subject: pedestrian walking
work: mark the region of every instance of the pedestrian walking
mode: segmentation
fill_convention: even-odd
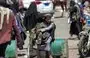
[[[23,45],[23,42],[19,34],[20,34],[16,25],[15,16],[14,18],[14,13],[12,12],[13,11],[8,8],[9,6],[7,3],[3,4],[3,1],[1,5],[0,3],[0,15],[1,13],[0,18],[0,58],[3,57],[1,58],[5,58],[5,51],[7,47],[7,45],[11,44],[11,40],[13,39],[17,40],[17,47],[20,49],[22,49]],[[11,34],[12,36],[12,30],[16,31],[15,32],[14,36],[15,34],[15,38],[12,38]],[[7,6],[8,6],[8,7],[7,8]]]
[[[82,27],[80,25],[80,9],[77,4],[73,1],[70,1],[70,10],[69,8],[70,12],[70,18],[71,22],[70,29],[70,34],[71,38],[70,36],[71,39],[73,35],[77,35],[78,36],[80,34],[78,33],[82,31]],[[79,38],[80,37],[78,37],[78,38]]]
[[[62,13],[61,17],[63,17],[64,10],[65,11],[67,11],[67,0],[55,0],[53,1],[54,5],[54,10],[57,5],[61,7],[61,13]]]

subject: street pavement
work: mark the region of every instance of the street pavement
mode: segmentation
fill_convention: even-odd
[[[55,18],[51,19],[55,22],[56,26],[55,36],[57,39],[57,37],[68,40],[68,55],[69,57],[67,58],[80,58],[80,56],[78,52],[78,46],[77,45],[79,41],[75,35],[72,37],[76,39],[69,40],[71,39],[67,39],[70,37],[69,32],[70,28],[70,24],[68,24],[68,13],[66,12],[64,12],[64,17],[62,18],[60,18],[61,13],[60,9],[62,9],[60,7],[56,7],[56,11],[54,15]],[[86,58],[90,58],[90,57],[84,57]],[[90,41],[89,40],[89,42],[90,42]]]
[[[68,48],[69,54],[68,52],[69,56],[68,58],[79,58],[79,56],[78,49],[76,48],[78,48],[77,45],[79,41],[78,39],[69,40],[68,38],[70,37],[69,32],[70,27],[69,29],[70,25],[69,23],[68,25],[68,13],[66,12],[64,12],[64,17],[62,18],[60,18],[61,13],[60,9],[62,9],[60,7],[56,7],[56,11],[54,15],[55,18],[51,20],[53,20],[55,22],[56,26],[55,36],[57,39],[57,37],[68,40]],[[75,38],[77,36],[72,36]]]

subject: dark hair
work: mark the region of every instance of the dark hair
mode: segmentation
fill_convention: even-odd
[[[0,6],[6,7],[10,7],[9,3],[8,5],[6,1],[7,0],[0,0]]]
[[[86,3],[84,2],[86,1],[82,0],[82,4]]]
[[[70,6],[74,6],[75,4],[75,2],[71,0],[70,2]]]

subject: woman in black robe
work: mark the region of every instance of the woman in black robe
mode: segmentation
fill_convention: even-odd
[[[24,24],[26,28],[27,32],[29,29],[29,31],[34,28],[37,23],[43,20],[41,19],[42,15],[39,15],[37,11],[37,7],[35,3],[33,3],[35,2],[31,3],[25,14],[24,20]]]
[[[26,30],[32,30],[30,29],[34,28],[35,24],[36,26],[37,20],[37,9],[35,3],[31,3],[31,4],[27,10],[25,14],[24,20],[24,24],[26,28]]]
[[[71,37],[70,38],[74,35],[78,35],[77,36],[80,34],[78,33],[82,31],[82,26],[80,22],[80,18],[79,11],[78,7],[75,5],[77,5],[74,1],[70,1],[70,18],[71,22],[70,29],[70,33]],[[78,36],[78,38],[79,38],[79,37]]]

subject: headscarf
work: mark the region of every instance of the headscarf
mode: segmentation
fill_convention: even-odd
[[[75,5],[75,1],[70,0],[72,1],[70,1],[70,6],[74,6]]]

